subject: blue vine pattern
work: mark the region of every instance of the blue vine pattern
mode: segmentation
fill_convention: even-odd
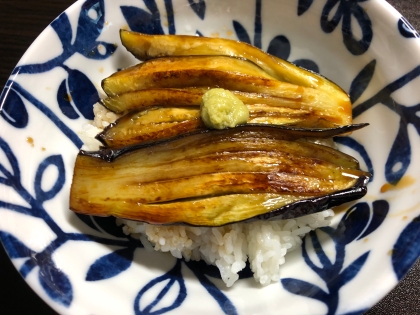
[[[254,24],[254,38],[253,42],[252,42],[247,30],[241,23],[235,20],[233,22],[233,27],[237,36],[240,41],[248,43],[253,45],[259,48],[262,48],[262,23],[261,16],[262,0],[256,0],[256,9]],[[271,40],[267,49],[265,50],[269,53],[285,60],[288,60],[291,52],[291,45],[289,41],[286,36],[282,35],[277,35]],[[314,61],[307,59],[300,59],[292,61],[296,65],[315,72],[320,72],[318,65]]]
[[[72,43],[72,28],[67,14],[62,14],[50,24],[62,42],[63,51],[60,55],[44,63],[34,64],[19,66],[14,69],[13,74],[33,74],[46,72],[58,67],[63,68],[68,74],[67,79],[63,80],[57,92],[57,99],[58,105],[62,112],[67,118],[76,119],[80,117],[80,113],[85,119],[93,119],[93,112],[92,107],[99,99],[99,95],[94,85],[83,72],[70,68],[64,64],[70,57],[77,53],[89,59],[100,60],[108,58],[115,52],[116,48],[114,44],[98,41],[97,40],[103,29],[105,16],[104,7],[104,1],[89,0],[83,3],[79,17],[74,43]],[[19,99],[19,94],[27,99],[32,103],[40,101],[34,100],[31,95],[15,82],[8,81],[6,85],[6,89],[16,87],[13,91],[13,100],[6,99],[5,105],[2,110],[1,115],[9,123],[18,128],[25,128],[28,122],[27,112],[24,108],[23,102]],[[69,133],[68,129],[50,110],[47,114],[48,108],[43,105],[41,111],[48,116],[55,116],[51,119],[60,127],[64,127],[65,133]],[[81,146],[81,141],[76,139],[76,136],[72,136],[72,140]],[[1,101],[3,102],[6,95],[2,94]]]
[[[398,280],[401,280],[418,258],[420,254],[419,250],[420,244],[420,216],[416,216],[407,226],[400,235],[393,247],[392,254],[392,264],[395,272],[397,276]]]
[[[398,183],[405,174],[411,162],[411,145],[408,133],[408,129],[411,125],[416,129],[418,134],[420,134],[420,118],[417,114],[420,110],[420,104],[412,106],[407,106],[400,104],[392,97],[392,93],[400,89],[412,81],[420,75],[420,65],[384,87],[373,96],[365,101],[356,105],[353,110],[353,116],[356,118],[363,113],[372,107],[378,104],[384,105],[401,117],[399,129],[386,162],[385,169],[385,177],[388,182],[394,185]],[[365,66],[353,82],[351,87],[350,94],[353,101],[356,102],[358,98],[368,86],[373,76],[376,66],[376,61],[374,60]]]
[[[157,313],[162,314],[170,311],[180,306],[185,299],[187,295],[187,291],[185,286],[185,282],[182,276],[181,271],[181,260],[178,260],[172,269],[162,276],[158,277],[151,281],[145,286],[144,286],[135,299],[134,304],[135,314],[143,315],[148,314],[155,314]],[[141,299],[145,293],[156,285],[162,282],[167,282],[164,288],[160,292],[154,301],[143,308],[141,304]],[[174,302],[169,306],[161,308],[158,312],[154,312],[153,309],[161,301],[171,288],[173,286],[177,284],[179,287],[179,292]]]
[[[113,218],[100,218],[78,215],[78,219],[95,231],[100,232],[101,236],[64,232],[47,212],[44,206],[45,202],[54,198],[62,189],[66,180],[66,174],[62,155],[49,155],[39,164],[33,180],[33,195],[22,183],[18,160],[6,141],[0,137],[0,148],[5,154],[7,161],[0,163],[0,184],[13,188],[29,206],[23,206],[0,200],[0,208],[42,219],[57,237],[40,253],[30,249],[12,234],[0,230],[0,238],[11,258],[25,259],[19,271],[25,279],[37,267],[39,282],[49,297],[57,303],[69,307],[73,300],[73,286],[67,275],[54,264],[52,254],[68,241],[92,242],[117,247],[114,251],[99,258],[90,266],[85,277],[85,281],[99,281],[115,277],[130,267],[136,250],[144,248],[141,242],[123,234]],[[328,258],[320,242],[319,232],[312,232],[307,235],[302,245],[302,255],[306,264],[319,275],[326,285],[328,292],[311,283],[299,279],[283,278],[280,285],[291,293],[323,302],[328,307],[328,314],[335,314],[339,304],[339,290],[356,276],[369,258],[370,251],[365,252],[345,267],[346,245],[362,240],[380,227],[390,210],[387,200],[376,200],[370,205],[365,202],[356,203],[347,211],[336,228],[328,227],[319,229],[333,240],[335,248],[335,263]],[[103,0],[87,0],[82,4],[74,43],[68,16],[64,12],[51,25],[61,41],[63,48],[62,54],[44,63],[18,66],[13,74],[32,74],[46,72],[58,67],[66,71],[67,77],[60,84],[57,91],[57,104],[65,119],[93,118],[92,105],[100,98],[96,89],[85,73],[65,66],[65,61],[77,53],[89,59],[101,60],[109,57],[118,49],[115,45],[97,40],[104,27],[105,8]],[[181,306],[188,294],[181,269],[183,265],[189,268],[225,314],[237,314],[236,308],[226,295],[210,280],[220,277],[217,268],[201,262],[188,262],[178,259],[169,271],[146,284],[138,293],[133,304],[134,314],[164,314]],[[354,106],[355,118],[377,104],[385,105],[401,117],[400,128],[385,165],[385,177],[389,183],[396,184],[405,174],[411,162],[411,147],[407,129],[410,124],[420,133],[420,105],[408,106],[396,103],[391,94],[408,84],[420,75],[420,65],[382,89],[369,99]],[[363,54],[369,47],[373,36],[369,17],[359,4],[362,0],[328,0],[321,15],[321,27],[326,32],[333,32],[338,24],[342,20],[343,42],[349,51],[355,55]],[[79,149],[83,143],[78,137],[54,112],[14,81],[9,80],[0,101],[3,106],[0,114],[6,122],[15,128],[24,129],[30,122],[24,99],[42,112]],[[120,9],[131,30],[152,34],[165,34],[163,25],[167,25],[168,34],[176,34],[172,0],[164,0],[167,21],[162,21],[162,14],[154,0],[143,0],[146,9],[130,6],[121,6]],[[420,254],[419,217],[416,217],[403,231],[394,246],[392,261],[396,275],[399,280]],[[262,47],[262,0],[256,0],[253,42],[245,27],[237,21],[231,22],[239,40]],[[352,82],[350,90],[351,101],[355,104],[369,85],[377,66],[374,59],[364,67]],[[290,58],[291,42],[282,34],[271,39],[267,51],[284,59]],[[363,146],[352,138],[340,138],[338,143],[349,147],[359,153],[371,174],[375,172],[371,159]],[[58,174],[53,186],[46,191],[41,187],[45,172],[48,167],[56,168]],[[206,17],[206,0],[188,0],[191,9],[201,20]],[[397,25],[401,35],[407,38],[420,37],[402,17]],[[353,35],[350,20],[353,15],[362,30],[362,40],[356,40]],[[317,64],[308,58],[293,61],[298,65],[319,72]],[[299,0],[297,12],[299,16],[305,13],[312,4],[314,0]],[[170,305],[161,307],[160,303],[173,287],[178,293]],[[318,267],[310,258],[308,245],[310,241],[322,266]],[[155,292],[155,300],[145,305],[141,299],[148,292]],[[240,274],[240,278],[248,278],[252,275],[248,264]],[[157,294],[155,288],[160,284],[165,284]],[[328,18],[336,7],[333,19]],[[354,312],[361,314],[364,310]]]
[[[287,278],[281,279],[281,283],[285,289],[292,293],[310,298],[315,299],[326,304],[328,310],[327,315],[335,314],[339,303],[339,290],[346,284],[354,278],[364,265],[369,256],[370,251],[366,252],[353,261],[348,266],[344,267],[345,248],[349,243],[360,240],[366,237],[380,226],[385,219],[389,211],[389,205],[387,201],[383,200],[373,201],[372,210],[367,203],[361,202],[350,208],[345,214],[336,228],[328,227],[319,229],[325,233],[333,240],[335,247],[335,260],[333,264],[323,249],[317,231],[312,231],[306,236],[302,246],[302,254],[306,263],[325,283],[327,288],[327,292],[315,285],[305,281],[297,279]],[[323,267],[318,267],[310,257],[307,244],[310,240],[313,246],[313,250],[321,263]],[[367,310],[359,310],[361,314]]]
[[[0,237],[5,247],[11,258],[24,258],[25,260],[19,271],[24,278],[36,267],[39,266],[38,277],[42,287],[49,296],[55,301],[65,306],[69,306],[73,298],[73,291],[72,286],[67,276],[55,264],[52,258],[52,254],[61,246],[68,241],[93,241],[102,244],[131,248],[138,247],[142,247],[141,243],[133,239],[124,239],[118,240],[77,233],[67,233],[62,230],[47,212],[43,205],[47,201],[53,199],[62,189],[66,180],[64,164],[61,155],[53,155],[46,158],[39,164],[34,180],[34,190],[35,194],[31,195],[28,190],[23,186],[18,161],[8,144],[0,137],[0,148],[6,155],[11,169],[7,169],[4,163],[0,163],[0,171],[3,175],[0,179],[1,184],[13,188],[29,206],[28,207],[10,203],[5,201],[0,201],[0,207],[30,216],[42,219],[55,234],[56,238],[41,252],[36,252],[28,248],[20,241],[9,233],[1,232]],[[44,191],[42,187],[43,177],[47,168],[51,166],[56,168],[58,175],[53,186],[48,191]],[[118,269],[118,265],[121,265],[122,258],[115,257],[117,271],[123,271]],[[99,268],[95,265],[90,270]]]
[[[349,52],[356,56],[364,54],[369,48],[373,37],[372,24],[368,14],[360,4],[361,2],[365,2],[369,0],[327,0],[322,12],[320,21],[321,29],[326,33],[332,33],[341,21],[342,25],[341,29],[344,43]],[[299,0],[298,5],[298,14],[299,16],[303,14],[309,9],[313,2],[313,0]],[[358,40],[354,35],[354,30],[352,24],[352,19],[356,20],[362,32],[362,37]]]

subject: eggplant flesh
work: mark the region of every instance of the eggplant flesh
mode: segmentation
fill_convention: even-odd
[[[196,132],[207,128],[201,118],[200,113],[200,108],[197,106],[160,107],[154,106],[138,111],[133,111],[126,114],[100,132],[96,137],[104,146],[112,148],[127,146],[163,140],[182,135]],[[357,129],[354,125],[340,126],[338,127],[321,115],[317,115],[312,112],[304,110],[297,110],[289,108],[268,106],[261,104],[254,105],[247,105],[249,112],[249,118],[246,124],[263,124],[279,126],[283,125],[292,128],[305,128],[310,132],[316,129],[333,130],[337,131],[336,135],[346,131]]]
[[[328,139],[360,129],[368,125],[369,124],[357,124],[327,129],[314,129],[298,128],[286,126],[262,125],[247,124],[230,129],[220,130],[203,129],[187,134],[179,135],[170,139],[160,140],[148,143],[142,143],[130,146],[126,146],[118,148],[105,148],[96,152],[91,152],[88,154],[110,162],[121,156],[134,150],[155,146],[155,154],[158,149],[157,145],[164,143],[171,143],[172,146],[182,140],[185,147],[187,142],[195,152],[208,152],[204,146],[227,139],[231,139],[231,143],[228,142],[222,146],[227,150],[232,150],[232,146],[232,142],[237,147],[247,146],[254,147],[255,137],[264,142],[267,150],[274,150],[277,148],[272,145],[272,141],[279,140],[285,140],[290,141],[289,150],[293,147],[300,154],[305,154],[300,149],[300,144],[293,145],[292,141],[306,142],[305,146],[316,145],[316,140]],[[330,157],[336,162],[333,163],[352,168],[358,168],[358,161],[354,158],[328,146],[322,146],[324,154],[328,152]],[[313,154],[318,154],[317,147],[313,147],[305,153],[313,152]],[[345,161],[349,162],[346,164],[339,164]],[[87,154],[84,150],[80,154]],[[207,137],[209,132],[212,137]],[[189,156],[185,155],[186,159]]]
[[[146,145],[126,147],[122,150],[105,149],[93,152],[81,151],[77,156],[70,196],[70,208],[77,213],[102,216],[114,216],[156,224],[185,224],[197,226],[217,226],[264,217],[278,219],[295,216],[317,212],[331,205],[336,205],[359,198],[366,193],[366,187],[370,174],[360,170],[357,160],[334,149],[306,141],[298,133],[271,127],[247,126],[224,130],[209,130],[190,135]]]
[[[200,109],[192,107],[171,107],[164,108],[153,107],[138,111],[134,111],[123,116],[113,123],[108,126],[96,136],[96,139],[103,143],[107,147],[120,147],[143,143],[147,143],[164,139],[167,139],[206,128],[200,116]]]
[[[238,82],[238,86],[247,85],[253,85],[248,81],[256,78],[254,83],[259,85],[270,81],[281,82],[269,75],[261,69],[248,61],[222,56],[187,56],[185,57],[168,57],[149,60],[117,72],[102,81],[102,87],[106,94],[110,96],[143,89],[164,87],[167,88],[200,87],[207,86],[213,87],[233,86],[236,80],[242,79]],[[283,89],[286,97],[295,98],[299,97],[298,91],[288,90],[287,87],[295,85],[283,81],[284,85]]]
[[[206,56],[226,56],[249,60],[263,69],[269,74],[279,80],[302,86],[320,89],[328,93],[344,100],[348,99],[347,95],[341,88],[331,81],[310,71],[306,70],[284,60],[267,53],[256,47],[246,43],[228,39],[218,38],[201,37],[184,35],[149,35],[141,33],[124,30],[120,30],[120,35],[121,41],[125,48],[137,58],[142,61],[157,57],[201,55]]]
[[[209,90],[209,88],[155,88],[153,89],[146,89],[129,92],[105,98],[101,100],[103,105],[108,109],[116,113],[121,113],[134,110],[141,110],[149,107],[158,106],[170,107],[175,105],[190,106],[200,106],[202,98],[205,92]]]
[[[152,140],[159,134],[161,138],[168,138],[178,133],[185,133],[200,129],[204,127],[200,117],[200,105],[203,94],[209,89],[205,88],[195,88],[175,89],[170,88],[166,89],[149,89],[126,93],[104,99],[103,104],[109,109],[117,113],[130,112],[123,118],[112,124],[96,137],[105,145],[112,147],[126,145]],[[348,123],[347,116],[343,122],[343,115],[334,107],[319,106],[317,103],[298,101],[261,94],[232,91],[248,108],[250,115],[248,123],[263,124],[285,125],[309,128],[333,128]]]
[[[185,106],[200,106],[202,97],[209,89],[208,87],[193,88],[153,88],[133,91],[120,94],[102,99],[102,103],[105,107],[114,112],[119,114],[128,111],[137,110],[141,110],[149,107],[158,106],[168,107],[180,105]],[[319,104],[308,99],[304,99],[300,98],[296,99],[277,97],[269,94],[241,92],[242,91],[230,90],[233,94],[247,105],[262,105],[279,108],[310,111],[324,116],[328,119],[337,124],[341,122],[348,123],[348,119],[344,119],[339,115],[336,104]]]
[[[137,99],[141,98],[134,92],[162,89],[167,93],[162,95],[161,99],[165,102],[165,96],[171,92],[176,93],[181,97],[180,88],[189,91],[190,95],[183,94],[182,96],[190,101],[195,97],[196,102],[199,91],[192,88],[206,89],[218,87],[237,92],[243,97],[255,103],[256,98],[264,99],[264,96],[269,96],[269,102],[276,98],[282,106],[305,110],[317,111],[328,120],[338,125],[351,124],[352,120],[351,104],[348,98],[344,99],[319,90],[280,81],[269,75],[264,71],[248,61],[222,56],[191,56],[186,57],[169,57],[149,60],[140,64],[117,72],[102,81],[103,90],[112,99],[104,101],[104,104],[115,102],[121,104],[121,97],[129,100],[130,96]],[[149,97],[158,100],[157,94],[149,93]],[[182,97],[178,103],[172,105],[182,105]],[[176,96],[171,96],[172,101]]]

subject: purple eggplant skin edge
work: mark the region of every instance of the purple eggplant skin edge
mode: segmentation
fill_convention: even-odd
[[[281,220],[292,219],[303,216],[320,212],[345,203],[357,200],[365,196],[367,192],[367,183],[369,182],[370,176],[361,176],[354,185],[350,188],[326,195],[298,201],[271,211],[264,214],[253,217],[242,222],[251,222],[257,220]]]

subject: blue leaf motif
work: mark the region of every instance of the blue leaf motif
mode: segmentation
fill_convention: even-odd
[[[89,59],[100,60],[106,59],[114,53],[117,47],[113,44],[96,41],[103,29],[105,16],[104,7],[104,2],[101,0],[88,0],[83,5],[79,16],[79,20],[76,38],[73,49]]]
[[[385,200],[375,200],[372,204],[373,211],[371,221],[368,227],[358,239],[361,239],[367,236],[373,232],[382,224],[386,217],[389,211],[389,203]]]
[[[230,315],[236,315],[238,314],[234,305],[233,304],[222,291],[213,284],[207,277],[203,276],[202,276],[198,278],[200,282],[204,287],[213,297],[218,303],[224,313]]]
[[[291,49],[290,41],[284,36],[280,35],[278,35],[271,40],[268,47],[267,52],[272,55],[276,56],[282,59],[286,60],[288,59],[290,55]]]
[[[25,128],[27,125],[29,120],[29,116],[25,106],[21,97],[15,90],[11,89],[7,90],[5,89],[1,95],[0,100],[1,108],[0,115],[11,125],[16,128]]]
[[[66,60],[77,52],[89,59],[102,60],[107,58],[113,54],[117,47],[113,44],[96,41],[103,29],[105,16],[103,0],[88,0],[83,3],[79,16],[75,40],[72,45],[72,28],[68,16],[64,13],[54,20],[51,25],[61,40],[63,51],[60,55],[43,63],[23,65],[15,68],[13,73],[40,73],[49,71],[56,67],[63,66]]]
[[[301,16],[303,14],[309,9],[313,2],[313,0],[299,0],[298,3],[298,16]]]
[[[36,108],[42,112],[48,119],[50,119],[53,124],[55,124],[59,131],[66,135],[68,139],[72,141],[77,148],[80,148],[83,144],[83,143],[76,133],[60,120],[57,116],[48,106],[41,102],[25,89],[21,85],[16,82],[12,82],[11,85],[13,88],[15,90],[30,103]]]
[[[234,20],[233,22],[233,26],[237,36],[240,42],[241,41],[250,44],[251,44],[251,40],[245,28],[238,22]]]
[[[61,65],[67,59],[73,55],[75,51],[75,47],[71,44],[72,38],[72,28],[68,17],[66,13],[63,13],[51,23],[51,27],[53,28],[60,40],[62,45],[63,49],[62,53],[56,57],[50,60],[43,63],[33,64],[24,65],[16,67],[13,71],[14,74],[23,73],[39,73],[46,72],[56,67]]]
[[[164,0],[167,17],[168,25],[168,33],[174,35],[172,34],[176,34],[175,23],[175,15],[173,7],[172,0]],[[149,8],[152,6],[148,5]]]
[[[104,24],[105,15],[104,8],[104,0],[86,0],[83,4],[79,15],[77,33],[75,43],[74,45],[80,47],[89,43],[95,42],[95,41],[99,36],[102,31]]]
[[[278,35],[272,39],[269,44],[267,51],[270,54],[278,57],[285,60],[288,60],[291,52],[291,46],[290,42],[287,37],[282,35]],[[313,61],[308,59],[299,59],[292,62],[295,63],[294,64],[305,69],[319,73],[319,68],[317,64]]]
[[[313,248],[320,262],[323,267],[323,271],[327,270],[332,267],[332,263],[322,247],[321,242],[320,242],[317,234],[316,231],[311,231],[309,234],[311,240],[313,245]],[[322,270],[318,271],[321,272],[321,271]]]
[[[393,248],[392,253],[392,265],[398,279],[401,280],[416,261],[420,254],[420,216],[417,216],[407,225],[398,238]]]
[[[59,269],[56,266],[49,258],[44,260],[40,267],[39,273],[38,275],[40,283],[43,288],[49,296],[52,299],[56,302],[68,307],[71,303],[73,299],[73,291],[72,286],[67,276]]]
[[[366,89],[370,82],[373,76],[375,70],[376,64],[376,60],[373,60],[367,64],[359,73],[352,82],[351,84],[349,93],[351,102],[355,103],[357,100],[363,93]]]
[[[343,14],[343,10],[341,5],[340,4],[340,0],[327,0],[327,2],[324,7],[322,12],[321,19],[321,27],[324,32],[329,33],[333,32],[337,26],[340,21]],[[329,19],[329,17],[334,8],[336,8],[336,11],[332,19]]]
[[[416,129],[419,135],[420,133],[420,104],[418,104],[413,106],[407,107],[401,106],[397,109],[401,109],[402,113],[401,112],[402,119],[405,119],[407,123],[411,123]]]
[[[20,241],[15,237],[9,233],[4,232],[0,231],[0,238],[10,258],[19,258],[30,257],[32,251],[27,247]]]
[[[194,0],[188,0],[189,4],[192,9],[200,18],[200,19],[204,20],[205,16],[206,6],[206,4],[204,0],[198,0],[198,2],[197,2]]]
[[[63,66],[68,73],[68,87],[69,91],[72,101],[76,107],[85,119],[93,120],[94,116],[93,111],[93,105],[99,101],[99,95],[95,87],[86,75],[82,72],[78,70],[72,70],[67,67]]]
[[[319,287],[315,285],[302,280],[290,278],[281,279],[281,283],[285,289],[291,293],[301,296],[308,297],[324,302],[328,300],[329,295]]]
[[[63,13],[50,24],[51,26],[57,34],[60,39],[63,46],[69,46],[71,45],[72,35],[72,28],[68,17],[66,13]]]
[[[34,183],[34,187],[35,193],[37,200],[41,203],[47,200],[49,200],[55,197],[57,193],[61,190],[65,182],[65,170],[63,160],[61,155],[54,155],[46,158],[39,166],[37,170]],[[46,191],[42,190],[42,183],[45,171],[50,166],[55,166],[57,169],[58,176],[50,190]]]
[[[163,314],[168,312],[177,308],[182,304],[186,297],[187,293],[184,280],[181,273],[181,260],[177,260],[175,265],[170,271],[163,275],[154,279],[144,286],[137,296],[134,303],[135,313],[140,315],[153,314]],[[149,304],[145,306],[141,305],[141,300],[144,294],[153,289],[157,285],[166,283],[162,290],[158,293],[153,301]],[[161,309],[154,310],[159,304],[163,298],[167,295],[170,290],[175,285],[177,285],[178,292],[176,297],[171,305],[160,308]]]
[[[307,59],[300,59],[293,61],[294,64],[305,69],[318,73],[320,73],[319,67],[318,66],[314,61]]]
[[[123,15],[129,26],[132,31],[139,32],[147,34],[165,34],[161,25],[160,15],[158,11],[153,14],[149,13],[142,9],[136,7],[130,6],[121,6],[121,10]]]
[[[356,55],[360,55],[366,52],[369,47],[373,37],[372,24],[369,17],[366,12],[361,6],[357,5],[353,5],[348,9],[350,14],[345,14],[343,18],[342,28],[343,38],[344,43],[347,48],[352,54]],[[352,15],[356,20],[359,24],[362,31],[362,37],[359,41],[353,36],[352,25]]]
[[[256,0],[255,16],[254,21],[254,46],[259,47],[257,48],[262,48],[262,12],[261,14],[262,8],[262,0]]]
[[[11,173],[7,170],[6,169],[3,164],[0,164],[0,171],[6,176],[7,180],[15,182],[20,182],[20,171],[19,164],[16,158],[16,157],[10,147],[4,139],[0,137],[0,148],[2,149],[5,154],[12,169],[12,173]]]
[[[233,304],[228,298],[214,283],[210,281],[206,275],[216,278],[221,279],[220,272],[216,267],[207,265],[204,261],[194,262],[196,261],[190,261],[185,263],[196,276],[200,283],[217,302],[225,314],[236,315],[237,313],[235,306]],[[249,263],[247,261],[247,267],[239,273],[240,278],[248,278],[253,276],[253,274],[249,267]]]
[[[67,88],[66,80],[64,79],[61,83],[58,89],[57,96],[57,101],[60,109],[65,116],[71,119],[75,119],[79,118],[79,114],[77,113],[73,107],[71,100],[71,96],[68,91]]]
[[[117,47],[117,45],[100,41],[98,42],[94,42],[90,48],[85,48],[81,53],[86,57],[90,59],[97,60],[102,60],[106,59],[112,55],[116,51]]]
[[[397,184],[406,172],[410,164],[411,160],[411,145],[409,140],[407,127],[405,121],[401,118],[399,129],[396,137],[393,144],[389,155],[385,165],[385,176],[388,182],[392,184]]]
[[[333,140],[337,143],[347,146],[352,149],[359,153],[366,165],[368,172],[372,174],[372,176],[369,181],[373,181],[374,175],[373,163],[372,162],[369,156],[369,155],[363,145],[362,145],[358,142],[352,138],[348,137],[337,137]]]
[[[400,114],[407,108],[395,102],[395,101],[391,96],[391,94],[400,89],[411,82],[415,79],[420,75],[420,66],[416,66],[414,69],[408,72],[394,81],[388,84],[369,99],[358,105],[357,107],[353,108],[353,113],[354,119],[362,113],[379,103],[381,103],[389,108],[398,114]],[[405,117],[406,119],[410,117]]]
[[[127,248],[120,249],[115,251],[96,260],[90,267],[87,273],[86,277],[86,281],[96,281],[111,278],[119,274],[129,268],[132,262],[134,254],[135,248]]]
[[[362,203],[358,203],[349,209],[345,214],[339,223],[334,233],[334,240],[339,244],[343,245],[348,244],[356,239],[362,232],[365,228],[369,221],[370,216],[370,212],[369,205],[363,201]]]
[[[339,286],[340,287],[344,285],[353,279],[359,272],[365,263],[369,255],[370,251],[368,251],[359,257],[348,266],[340,273],[340,277]]]
[[[301,247],[302,249],[302,256],[306,264],[315,272],[325,281],[326,277],[325,276],[325,271],[324,273],[325,266],[319,267],[313,262],[308,253],[307,247],[306,245],[307,241],[306,240],[310,237],[311,241],[314,246],[314,250],[319,258],[320,255],[325,255],[325,253],[322,249],[322,247],[321,246],[322,253],[320,254],[316,251],[317,249],[315,248],[314,239],[317,235],[316,236],[316,232],[314,236],[310,235],[306,235],[304,239]],[[326,229],[328,228],[324,228],[323,231],[327,233]],[[332,231],[334,230],[330,228],[331,232]],[[317,241],[316,238],[315,241]],[[318,243],[319,245],[319,240]]]
[[[420,36],[419,34],[411,24],[403,17],[401,17],[398,22],[398,28],[401,35],[407,38],[419,38]]]
[[[324,32],[329,33],[333,32],[342,18],[342,29],[343,41],[348,51],[355,55],[360,55],[367,51],[371,43],[373,35],[372,24],[369,17],[364,9],[359,4],[360,0],[327,0],[322,12],[321,19],[321,27]],[[358,41],[353,34],[352,22],[353,18],[359,25],[362,32],[362,38]],[[334,9],[336,10],[331,19],[329,18]]]

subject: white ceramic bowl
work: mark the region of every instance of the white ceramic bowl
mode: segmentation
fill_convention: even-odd
[[[55,20],[38,38],[20,61],[1,96],[0,183],[0,237],[14,264],[31,287],[58,312],[64,314],[278,314],[362,314],[393,288],[419,256],[420,246],[420,164],[419,134],[420,128],[420,44],[415,38],[419,36],[398,13],[384,1],[356,1],[168,0],[164,1],[146,0],[89,0],[77,2]],[[96,218],[77,216],[68,209],[69,190],[75,157],[82,143],[78,134],[86,120],[92,118],[91,106],[102,94],[99,81],[119,69],[137,62],[119,43],[118,29],[126,28],[149,33],[198,34],[244,40],[298,64],[318,71],[348,91],[354,104],[355,122],[369,122],[370,126],[338,141],[341,148],[359,158],[363,167],[375,174],[364,199],[338,210],[332,226],[308,235],[301,249],[289,254],[279,283],[260,288],[252,279],[244,277],[229,290],[213,273],[213,269],[202,264],[188,263],[165,254],[146,252],[139,242],[125,236],[112,218]]]

